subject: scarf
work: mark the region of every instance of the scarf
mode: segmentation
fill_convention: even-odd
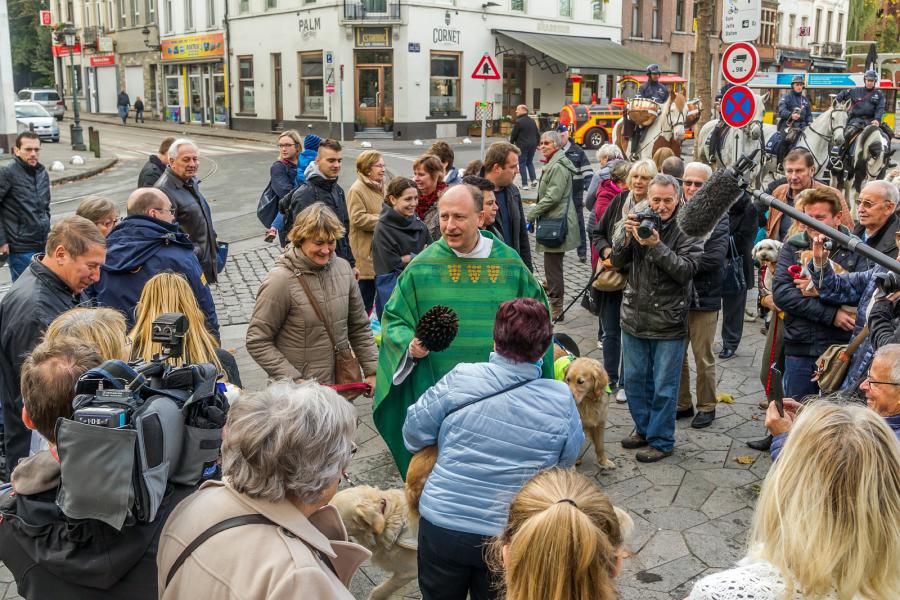
[[[386,196],[385,191],[384,181],[380,184],[375,182],[367,176],[362,173],[358,172],[357,175],[358,177],[366,186],[382,195],[382,197]]]
[[[449,186],[441,180],[439,180],[433,192],[429,194],[423,195],[420,192],[418,204],[416,208],[416,212],[420,219],[425,219],[425,216],[428,211],[437,201],[445,189]]]
[[[619,219],[614,226],[612,240],[612,245],[614,246],[621,243],[624,239],[626,234],[625,227],[626,216],[631,213],[635,213],[645,209],[649,205],[649,201],[645,199],[635,204],[633,191],[629,190],[628,194],[622,207],[622,212]]]

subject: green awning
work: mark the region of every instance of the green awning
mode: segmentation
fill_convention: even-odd
[[[566,69],[577,69],[584,73],[643,73],[648,65],[654,61],[609,39],[494,29],[492,33],[527,47],[532,52],[526,53],[529,64],[558,73]],[[497,55],[517,52],[503,45],[499,38],[496,45]],[[670,72],[667,67],[660,65],[663,72]]]

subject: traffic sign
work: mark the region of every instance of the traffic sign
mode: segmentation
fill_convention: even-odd
[[[335,89],[335,85],[328,83],[325,87],[325,92],[329,94],[330,94],[334,93]]]
[[[761,8],[761,0],[725,0],[722,19],[722,42],[729,43],[756,40],[760,34]]]
[[[749,88],[745,86],[736,86],[727,90],[721,100],[720,109],[723,120],[732,127],[739,128],[748,124],[752,119],[756,111],[756,101],[755,97]]]
[[[471,78],[475,79],[492,80],[497,80],[501,78],[500,74],[495,64],[489,54],[485,53],[472,73]]]
[[[746,42],[738,42],[729,46],[722,55],[721,67],[723,76],[730,82],[736,85],[743,85],[749,82],[753,78],[757,71],[759,66],[759,55],[754,45]]]

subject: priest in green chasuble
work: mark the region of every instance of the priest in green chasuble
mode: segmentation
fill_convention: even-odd
[[[543,288],[513,249],[488,232],[479,230],[483,223],[482,194],[476,187],[462,184],[448,188],[439,201],[440,239],[418,254],[400,275],[395,289],[385,307],[382,319],[382,339],[377,374],[376,394],[373,406],[375,424],[390,450],[404,479],[411,456],[403,444],[402,430],[408,407],[460,362],[486,362],[493,349],[493,328],[496,311],[503,302],[519,297],[535,298],[547,304]],[[459,317],[458,334],[450,346],[442,352],[428,352],[415,336],[415,328],[422,315],[435,305],[449,306]],[[544,377],[553,379],[552,344],[542,364]]]

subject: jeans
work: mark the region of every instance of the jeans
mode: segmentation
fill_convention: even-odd
[[[584,208],[583,197],[573,197],[573,203],[575,207],[578,227],[578,232],[580,239],[577,249],[577,254],[580,259],[585,259],[587,256],[587,245],[585,227]]]
[[[119,105],[117,108],[119,116],[122,120],[124,125],[127,120],[129,110],[128,106]]]
[[[785,355],[783,385],[785,396],[792,398],[799,402],[806,396],[818,396],[820,391],[817,383],[810,380],[816,372],[816,358],[807,356]]]
[[[684,353],[685,339],[667,340],[653,340],[634,337],[623,330],[622,335],[624,366],[624,386],[629,408],[637,434],[645,438],[651,446],[663,452],[671,452],[674,448],[675,414],[680,382],[680,369]]]
[[[135,122],[141,121],[139,122],[144,123],[144,111],[136,111],[135,116]]]
[[[375,279],[359,279],[358,284],[362,297],[365,309],[368,315],[370,313],[373,307],[375,299],[376,290]]]
[[[621,337],[620,313],[623,291],[600,292],[600,322],[602,330],[603,358],[604,367],[609,377],[609,384],[611,388],[617,387],[620,382]]]
[[[737,349],[742,338],[744,323],[743,319],[747,296],[747,290],[739,294],[729,295],[723,295],[722,340],[723,348],[727,348],[733,350]]]
[[[519,169],[522,185],[523,187],[528,185],[529,179],[533,181],[537,180],[533,160],[535,155],[536,149],[522,150],[519,155]]]
[[[713,344],[718,311],[689,311],[689,344],[694,356],[696,368],[696,386],[697,408],[698,412],[710,412],[716,409],[716,365],[713,350]],[[687,350],[686,348],[682,366],[677,410],[686,410],[692,408],[692,403],[690,389],[690,375]]]
[[[8,262],[11,273],[11,281],[15,282],[18,278],[28,267],[34,255],[39,253],[37,251],[31,251],[27,252],[18,252],[9,254]]]
[[[470,600],[489,600],[497,597],[498,592],[492,582],[491,572],[485,561],[484,550],[491,537],[446,529],[432,524],[422,517],[419,524],[417,565],[418,563],[418,581],[423,600],[466,600],[468,593]]]

